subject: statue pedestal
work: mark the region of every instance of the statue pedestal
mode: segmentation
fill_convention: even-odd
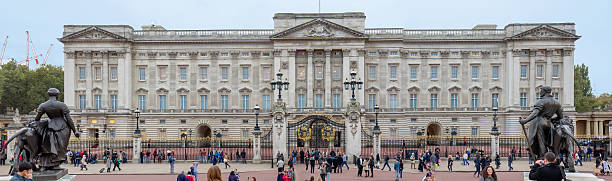
[[[253,157],[252,162],[256,164],[261,163],[261,139],[260,139],[262,132],[261,130],[254,130],[253,132],[254,136],[253,145]]]
[[[142,142],[141,134],[138,132],[133,134],[133,156],[132,163],[139,163],[140,161],[141,144]]]
[[[38,181],[39,180],[58,180],[68,174],[68,169],[64,168],[57,170],[36,171],[32,173],[33,179],[34,180]]]
[[[566,179],[574,181],[605,181],[602,179],[600,179],[590,173],[566,173]],[[524,181],[531,181],[533,180],[529,180],[529,172],[523,172],[524,174]]]

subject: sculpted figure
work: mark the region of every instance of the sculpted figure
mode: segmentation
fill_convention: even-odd
[[[535,153],[535,158],[542,159],[547,151],[559,150],[557,149],[553,149],[553,139],[555,134],[553,122],[559,123],[559,122],[563,117],[562,109],[560,103],[551,96],[551,88],[547,86],[542,86],[539,92],[541,99],[537,101],[530,115],[526,118],[519,121],[522,125],[531,122],[527,133],[529,148],[534,155]]]
[[[70,116],[70,112],[66,104],[58,101],[57,98],[61,92],[55,88],[51,88],[48,90],[49,100],[39,105],[37,115],[34,121],[41,125],[37,127],[37,132],[40,137],[39,152],[39,166],[44,170],[59,169],[60,164],[66,161],[66,156],[67,148],[72,131],[76,137],[80,137],[80,133],[76,130],[73,122]],[[41,118],[45,114],[50,118],[41,120]]]

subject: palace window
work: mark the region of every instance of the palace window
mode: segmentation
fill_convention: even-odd
[[[410,94],[410,108],[417,108],[417,94]]]
[[[452,93],[451,96],[451,108],[457,108],[458,106],[458,94],[456,93]]]
[[[221,109],[225,110],[229,109],[228,95],[222,95],[221,98]]]
[[[397,66],[395,65],[393,65],[389,67],[389,72],[391,81],[392,80],[396,80],[397,78]]]
[[[415,65],[411,65],[413,66],[410,66],[410,79],[413,80],[417,80],[418,68],[419,67]]]
[[[262,98],[263,102],[262,105],[262,109],[267,110],[271,109],[271,96],[269,95],[263,95]]]
[[[390,119],[390,123],[394,124],[398,122],[397,121],[396,119]]]
[[[376,56],[376,52],[369,52],[368,55],[371,56]]]
[[[221,67],[221,80],[223,81],[227,81],[229,78],[229,68],[227,67]]]
[[[80,95],[79,98],[79,108],[82,109],[86,109],[86,96],[84,95]]]
[[[473,136],[477,136],[478,134],[478,127],[473,127],[471,130],[471,135]]]
[[[245,80],[249,80],[249,67],[242,67],[242,80],[247,81]]]
[[[94,68],[94,79],[97,80],[101,80],[101,73],[102,75],[101,67],[97,66],[95,67]]]
[[[306,75],[304,74],[306,74],[305,70],[306,72],[306,67],[302,65],[300,66],[298,66],[297,69],[297,76],[298,80],[305,80]]]
[[[225,57],[229,56],[229,53],[225,52],[220,54],[221,57]]]
[[[500,53],[498,52],[492,52],[492,56],[496,56],[494,57],[500,56]]]
[[[439,52],[431,52],[431,55],[432,57],[439,56]]]
[[[247,120],[242,120],[242,124],[248,124],[250,122]]]
[[[376,66],[369,66],[369,80],[376,80]]]
[[[451,52],[451,56],[456,57],[460,56],[459,55],[459,52]]]
[[[559,65],[556,64],[552,66],[552,77],[554,78],[558,78],[559,76]]]
[[[141,81],[145,81],[146,79],[146,69],[144,68],[139,68],[139,80]]]
[[[472,78],[474,79],[478,79],[479,77],[479,66],[472,66]]]
[[[552,93],[552,94],[555,100],[556,99],[558,102],[559,100],[559,93],[555,92],[556,93]]]
[[[159,124],[163,125],[166,124],[166,120],[159,120]]]
[[[117,68],[116,66],[112,66],[111,68],[110,66],[110,79],[112,80],[116,80],[118,79],[117,72],[118,74]]]
[[[200,53],[200,56],[205,57],[209,55],[206,53]]]
[[[323,66],[315,66],[315,78],[318,79],[323,79],[324,77]]]
[[[185,57],[189,55],[186,53],[180,53],[180,57],[181,56]]]
[[[395,56],[399,55],[398,51],[391,51],[389,54],[389,55],[394,56]]]
[[[341,106],[341,95],[339,94],[333,94],[332,97],[333,108],[340,108]]]
[[[138,55],[141,57],[143,57],[147,55],[146,53],[139,53]]]
[[[271,72],[271,67],[267,66],[264,66],[262,69],[263,76],[263,80],[268,81],[270,80]]]
[[[160,95],[159,98],[159,105],[161,110],[165,110],[166,108],[166,95]]]
[[[208,71],[207,67],[200,67],[200,80],[207,80],[207,73],[208,75],[207,69]]]
[[[300,108],[305,108],[306,104],[305,95],[303,94],[298,94],[297,99],[298,97],[297,102],[297,107]]]
[[[111,109],[116,110],[118,106],[117,105],[117,95],[110,95]]]
[[[185,67],[180,67],[180,80],[183,81],[187,80],[187,68]]]
[[[324,105],[323,94],[315,94],[315,107],[318,108],[323,108]]]
[[[248,110],[249,108],[250,110],[250,96],[248,95],[242,95],[241,98],[241,103],[242,107],[241,105],[242,109]]]
[[[492,78],[494,79],[498,79],[499,77],[499,66],[492,66]]]
[[[397,108],[398,104],[398,101],[397,94],[389,94],[389,108],[393,109]]]
[[[101,95],[95,95],[94,98],[94,105],[95,109],[100,109],[102,108],[101,103]]]
[[[416,123],[417,121],[417,119],[416,118],[412,118],[411,121],[412,123]]]
[[[368,108],[373,109],[375,107],[376,103],[376,94],[368,94]]]
[[[182,110],[187,109],[187,96],[185,95],[180,95],[179,98],[179,108]]]
[[[187,120],[180,120],[180,124],[187,124]]]
[[[527,69],[528,69],[527,65],[521,65],[520,68],[520,77],[523,78],[527,78]]]
[[[479,94],[477,93],[472,93],[471,97],[473,98],[471,98],[472,102],[472,108],[476,108],[479,107]]]
[[[79,80],[86,80],[86,68],[84,67],[79,67]]]
[[[140,95],[138,96],[139,104],[138,106],[140,110],[145,110],[146,108],[146,96],[144,95]]]
[[[520,106],[523,107],[527,107],[527,93],[520,93]]]
[[[543,71],[543,65],[537,65],[536,68],[536,77],[538,78],[542,78],[544,73],[543,74],[544,69]]]
[[[418,53],[416,52],[410,52],[410,56],[414,57],[418,56]]]
[[[241,129],[241,136],[244,138],[248,138],[249,136],[249,129],[245,128]]]
[[[200,105],[201,109],[207,109],[208,102],[208,98],[207,95],[200,95]]]
[[[249,55],[249,53],[243,53],[242,56],[244,57],[248,57]]]
[[[498,107],[499,105],[500,100],[499,99],[499,94],[497,93],[492,93],[492,107]]]
[[[438,79],[438,66],[436,65],[432,65],[431,68],[431,79],[435,79],[434,80]]]
[[[480,56],[481,54],[481,52],[478,52],[474,51],[473,53],[472,51],[472,56]]]
[[[340,66],[333,66],[332,69],[332,78],[335,80],[340,80],[341,78],[342,71],[342,67]]]
[[[438,106],[438,94],[431,94],[430,99],[431,99],[430,103],[431,102],[430,104],[431,108],[437,108]]]
[[[270,53],[266,52],[265,52],[261,54],[263,55],[262,56],[266,57],[270,56]]]
[[[167,80],[168,76],[167,75],[167,66],[160,66],[158,67],[159,71],[159,80],[163,81]]]
[[[168,55],[165,53],[160,53],[159,56],[160,56],[164,57]]]
[[[221,120],[221,124],[228,124],[228,120]]]
[[[451,79],[457,79],[458,77],[458,71],[459,67],[457,65],[453,65],[452,67],[451,65]]]
[[[451,122],[457,122],[458,120],[458,118],[451,118]]]

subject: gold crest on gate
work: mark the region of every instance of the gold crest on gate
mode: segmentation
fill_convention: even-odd
[[[298,129],[298,135],[297,133],[298,139],[301,139],[303,141],[310,140],[311,138],[311,134],[312,136],[311,131],[312,131],[309,127],[305,126],[303,126]]]
[[[335,133],[335,129],[329,126],[325,126],[322,130],[321,132],[321,136],[323,140],[329,141],[333,139],[334,139]]]

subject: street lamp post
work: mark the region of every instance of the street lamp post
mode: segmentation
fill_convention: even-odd
[[[345,89],[346,90],[351,90],[352,92],[352,98],[351,100],[355,101],[355,89],[361,90],[362,89],[363,81],[361,81],[361,78],[356,79],[357,72],[354,70],[350,72],[351,80],[346,79],[344,83]]]
[[[375,122],[374,131],[380,131],[380,128],[378,124],[378,116],[380,108],[378,105],[376,105],[374,106],[375,114]]]
[[[492,108],[493,112],[494,110],[493,117],[494,124],[491,131],[493,132],[497,132],[499,131],[496,122],[497,124],[497,114],[498,108],[497,106],[493,106]]]
[[[260,131],[260,128],[258,124],[258,117],[260,109],[261,108],[257,105],[252,109],[254,109],[256,118],[256,124],[254,128],[254,131]]]
[[[277,77],[277,79],[275,80],[273,79],[271,83],[270,83],[272,87],[272,90],[278,90],[278,100],[281,101],[281,99],[282,101],[281,92],[284,88],[284,90],[288,90],[289,83],[287,80],[283,81],[282,79],[283,73],[279,71],[276,75]]]
[[[134,132],[134,135],[140,135],[141,133],[140,129],[139,128],[139,122],[140,112],[138,108],[136,108],[135,112],[134,110],[135,115],[137,128],[136,129]]]

